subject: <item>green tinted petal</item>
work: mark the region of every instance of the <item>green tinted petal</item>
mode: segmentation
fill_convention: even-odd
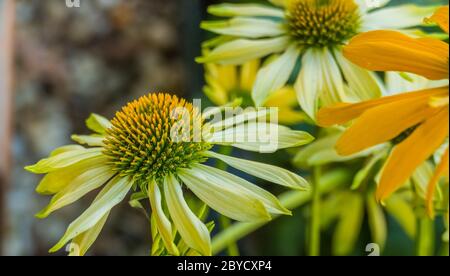
[[[77,163],[83,160],[102,155],[102,148],[93,148],[89,149],[85,149],[75,150],[64,152],[48,158],[40,160],[37,164],[25,167],[25,169],[33,173],[39,174],[48,173],[59,169],[64,168]]]
[[[203,255],[207,256],[211,255],[211,242],[209,232],[205,225],[200,221],[190,209],[184,199],[182,190],[180,185],[174,176],[170,175],[164,180],[164,191],[167,204],[171,218],[182,238],[190,247],[196,250]]]
[[[228,156],[209,151],[205,154],[209,157],[216,158],[239,170],[243,171],[249,174],[257,177],[277,184],[295,189],[299,189],[303,190],[309,188],[309,183],[303,178],[298,175],[291,172],[285,169],[278,167],[266,164]]]
[[[164,213],[161,203],[161,194],[157,183],[153,179],[151,183],[150,183],[148,192],[152,211],[152,215],[156,224],[158,231],[161,236],[166,248],[170,254],[175,256],[179,255],[179,251],[173,242],[174,238],[173,231],[169,220]]]
[[[67,242],[95,226],[112,208],[123,200],[131,188],[133,183],[126,178],[115,177],[101,192],[99,196],[83,214],[70,224],[66,232],[59,242],[48,252],[52,253],[55,252],[62,248]]]
[[[70,204],[76,201],[88,193],[100,187],[105,184],[108,180],[112,178],[115,173],[109,166],[104,165],[99,167],[95,167],[86,171],[87,172],[82,173],[74,179],[66,186],[55,195],[52,199],[49,205],[43,210],[36,215],[39,218],[45,218],[53,212]]]

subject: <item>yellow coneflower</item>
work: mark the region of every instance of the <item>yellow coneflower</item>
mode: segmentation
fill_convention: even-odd
[[[99,234],[112,208],[124,199],[131,189],[144,194],[149,197],[154,223],[169,255],[176,255],[180,253],[174,242],[177,232],[189,248],[202,255],[211,255],[210,231],[189,208],[183,197],[182,183],[211,208],[235,220],[244,221],[270,220],[272,214],[290,214],[289,210],[283,207],[274,195],[243,179],[221,170],[201,164],[211,157],[219,159],[237,169],[270,182],[296,189],[307,189],[307,182],[301,177],[282,168],[223,155],[210,151],[213,145],[219,143],[256,151],[268,141],[252,140],[220,140],[219,138],[232,133],[238,136],[246,136],[246,131],[259,131],[255,125],[268,129],[277,128],[278,148],[297,146],[310,142],[313,138],[306,133],[265,122],[251,122],[249,118],[256,118],[258,114],[250,112],[209,124],[196,107],[182,99],[166,94],[149,94],[127,105],[110,121],[98,115],[92,115],[87,121],[87,126],[96,134],[85,136],[76,135],[72,138],[80,144],[90,146],[70,145],[56,149],[50,156],[34,165],[26,167],[28,171],[39,174],[46,174],[36,189],[39,194],[54,195],[49,205],[37,215],[41,218],[46,217],[53,212],[78,200],[89,192],[104,186],[90,207],[79,217],[71,223],[63,237],[50,251],[55,252],[71,241],[76,245],[78,253],[83,256]],[[207,140],[199,139],[204,134],[189,128],[187,132],[181,131],[187,117],[188,125],[197,125],[208,130]],[[189,112],[186,118],[183,111]]]
[[[442,87],[401,94],[355,104],[341,104],[335,107],[325,108],[319,112],[318,121],[322,126],[328,126],[345,123],[351,120],[356,119],[352,126],[346,131],[337,143],[337,150],[342,155],[349,155],[378,144],[391,140],[395,146],[387,161],[382,174],[377,192],[377,199],[383,200],[405,183],[417,167],[430,157],[448,138],[449,125],[449,85]],[[400,33],[391,31],[373,31],[356,36],[344,50],[344,55],[353,62],[370,70],[385,71],[403,71],[421,75],[432,80],[448,79],[449,73],[449,48],[448,44],[436,39],[428,38],[414,39]],[[433,196],[436,184],[442,175],[448,175],[448,148],[437,167],[434,179],[429,183],[428,199],[428,212],[433,213]],[[448,6],[439,9],[427,22],[435,22],[448,33]]]
[[[261,61],[257,59],[247,62],[241,66],[237,65],[224,65],[209,63],[205,65],[205,76],[206,84],[204,88],[205,95],[216,105],[220,106],[225,105],[237,99],[241,100],[243,106],[255,106],[251,98],[251,94],[258,72],[261,67]],[[280,123],[290,125],[299,123],[304,121],[306,117],[304,113],[296,109],[298,106],[295,90],[290,86],[286,86],[281,88],[271,95],[263,106],[270,107],[279,107],[278,118]]]
[[[208,10],[211,15],[222,17],[231,17],[231,19],[218,21],[209,21],[202,23],[202,28],[221,35],[207,44],[216,46],[213,50],[197,60],[202,63],[243,64],[251,60],[270,56],[269,63],[259,70],[252,92],[252,98],[257,106],[263,106],[271,94],[283,87],[293,77],[297,79],[294,86],[300,106],[314,120],[319,107],[345,101],[353,102],[381,97],[381,90],[376,75],[349,62],[342,55],[342,47],[353,37],[359,33],[371,30],[389,29],[412,33],[417,32],[414,27],[422,24],[422,18],[431,15],[435,8],[410,5],[403,5],[391,7],[382,7],[391,1],[377,1],[378,6],[368,6],[369,1],[359,0],[287,0],[271,1],[277,7],[260,4],[223,4],[210,6]],[[294,76],[295,68],[301,59],[301,70]]]

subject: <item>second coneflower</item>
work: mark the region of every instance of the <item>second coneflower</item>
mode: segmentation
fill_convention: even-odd
[[[337,151],[343,155],[349,155],[378,144],[390,141],[395,145],[384,167],[377,193],[378,200],[383,200],[405,183],[419,165],[432,156],[435,151],[448,139],[449,127],[449,86],[401,94],[356,104],[341,104],[335,107],[325,108],[320,111],[318,117],[318,122],[323,126],[346,123],[351,120],[356,119],[352,125],[344,134],[337,143]],[[425,38],[419,39],[414,39],[398,32],[388,31],[375,31],[357,35],[344,50],[344,55],[353,62],[370,70],[383,71],[395,71],[415,73],[432,80],[448,79],[449,73],[449,48],[448,44],[436,39]],[[434,176],[429,185],[427,198],[429,214],[433,213],[433,196],[436,185],[442,175],[448,175],[449,154],[447,149],[438,165]],[[448,33],[448,6],[439,9],[427,22],[437,23],[442,29]]]
[[[211,255],[211,246],[209,230],[205,225],[190,209],[183,196],[182,184],[213,209],[233,219],[241,221],[254,221],[269,220],[272,214],[291,214],[272,194],[241,178],[224,171],[201,164],[211,157],[218,159],[237,169],[270,182],[296,189],[305,189],[308,184],[303,178],[282,168],[222,155],[209,150],[218,143],[255,151],[269,141],[242,139],[238,140],[222,139],[229,136],[244,138],[251,133],[276,129],[276,149],[298,146],[310,142],[313,138],[306,133],[265,122],[251,122],[250,118],[265,117],[257,112],[249,112],[216,122],[206,123],[203,116],[196,107],[182,99],[166,94],[150,94],[128,104],[110,121],[98,115],[92,115],[87,121],[87,126],[97,134],[86,136],[73,136],[74,140],[87,146],[71,145],[56,149],[49,157],[25,169],[38,174],[46,174],[37,188],[37,192],[54,196],[48,206],[37,215],[41,218],[46,217],[55,211],[76,201],[88,193],[104,186],[90,207],[70,225],[62,238],[50,251],[55,252],[71,241],[77,246],[77,254],[84,255],[100,233],[112,208],[124,199],[131,189],[145,193],[150,201],[153,221],[169,255],[179,255],[180,251],[175,244],[176,236],[180,236],[186,245],[198,254]],[[202,131],[194,129],[200,126]],[[185,131],[188,126],[195,126]]]

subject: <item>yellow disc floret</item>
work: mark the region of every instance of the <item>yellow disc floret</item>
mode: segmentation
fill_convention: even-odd
[[[352,0],[290,0],[287,12],[288,25],[290,33],[301,46],[316,47],[322,47],[333,46],[342,44],[356,34],[360,26],[360,14],[357,4]]]
[[[176,174],[177,169],[188,167],[194,163],[205,161],[202,152],[212,148],[210,144],[200,141],[199,137],[195,137],[194,127],[202,127],[203,122],[197,108],[184,100],[168,94],[150,94],[130,103],[119,111],[111,122],[112,126],[107,132],[107,137],[105,141],[105,153],[110,159],[110,163],[119,174],[131,176],[136,181],[148,181],[152,179],[160,179],[170,173]]]

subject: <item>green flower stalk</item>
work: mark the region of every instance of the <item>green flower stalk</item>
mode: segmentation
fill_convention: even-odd
[[[72,242],[73,255],[84,255],[97,238],[107,219],[112,208],[122,201],[133,190],[149,199],[152,213],[152,228],[162,240],[167,255],[178,255],[182,253],[178,245],[180,240],[190,249],[190,254],[211,255],[210,229],[193,212],[184,199],[183,186],[190,190],[202,201],[218,212],[232,219],[245,222],[266,221],[271,219],[273,215],[289,215],[290,211],[285,208],[274,195],[243,179],[227,172],[202,164],[210,158],[218,159],[239,170],[267,181],[290,188],[303,190],[308,188],[308,183],[298,175],[278,167],[224,155],[210,151],[215,144],[231,146],[257,152],[269,141],[255,140],[235,140],[219,139],[228,136],[245,138],[251,133],[276,129],[277,149],[300,146],[314,140],[309,134],[265,121],[266,117],[251,111],[216,122],[207,121],[206,115],[199,112],[198,108],[184,100],[168,94],[149,94],[123,107],[111,121],[94,114],[87,121],[87,127],[96,133],[89,135],[73,135],[73,139],[81,145],[70,145],[61,147],[52,152],[50,156],[27,168],[31,173],[46,174],[36,189],[39,194],[54,195],[48,206],[38,214],[38,218],[45,218],[55,211],[73,203],[93,190],[103,187],[89,208],[69,225],[65,234],[49,252],[59,251],[67,242]],[[188,126],[200,126],[201,132],[194,128],[183,131],[187,121]],[[264,117],[263,122],[252,122],[251,118]]]

